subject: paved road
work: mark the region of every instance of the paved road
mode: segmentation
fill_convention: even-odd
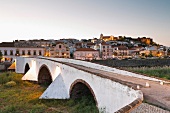
[[[140,87],[140,91],[141,89],[144,95],[144,100],[149,103],[151,103],[155,105],[160,106],[170,111],[170,84],[162,85],[159,84],[159,82],[156,82],[142,79],[128,76],[126,76],[114,73],[109,72],[96,69],[91,68],[78,65],[69,63],[65,63],[63,64],[69,65],[78,69],[89,72],[89,73],[93,73],[100,76],[110,79],[115,80],[113,81],[119,82],[123,84],[127,85],[134,88],[134,90],[137,86],[138,84]],[[150,85],[150,87],[149,88],[145,87],[146,83],[147,81]]]
[[[144,103],[142,103],[142,104],[131,112],[129,113],[170,113],[170,112],[157,107],[155,107],[155,106]]]

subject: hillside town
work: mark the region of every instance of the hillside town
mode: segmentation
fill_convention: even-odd
[[[113,35],[108,36],[104,36],[102,33],[99,38],[86,39],[82,39],[80,40],[72,38],[55,40],[54,39],[48,40],[43,39],[23,40],[15,40],[12,42],[4,42],[0,43],[0,51],[2,55],[1,61],[12,61],[18,56],[26,56],[24,57],[30,56],[34,57],[38,56],[42,56],[58,58],[69,58],[83,60],[96,60],[117,59],[131,59],[160,58],[166,58],[170,55],[170,51],[169,47],[157,44],[158,43],[154,42],[152,38],[145,37],[141,37],[135,38],[123,36],[114,37]]]

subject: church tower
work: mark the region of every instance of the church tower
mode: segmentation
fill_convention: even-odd
[[[103,40],[103,34],[101,32],[100,37],[100,39]]]

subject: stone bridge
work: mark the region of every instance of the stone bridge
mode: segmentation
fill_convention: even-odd
[[[40,99],[62,99],[77,98],[86,95],[92,95],[97,106],[100,112],[112,113],[115,112],[120,113],[129,112],[142,103],[143,97],[143,93],[139,89],[146,86],[144,86],[145,84],[141,84],[137,82],[135,83],[131,81],[139,80],[145,80],[155,82],[160,82],[160,80],[129,72],[96,64],[88,62],[70,59],[57,58],[39,57],[35,58],[23,57],[17,57],[16,62],[16,73],[24,73],[22,80],[26,80],[35,81],[40,84],[49,85],[45,91],[40,97]],[[145,81],[141,81],[141,83],[147,82]]]

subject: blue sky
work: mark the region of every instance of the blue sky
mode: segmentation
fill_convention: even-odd
[[[5,41],[12,41],[16,39],[26,39],[24,40],[33,39],[42,39],[40,38],[49,39],[72,38],[82,39],[83,38],[88,38],[99,37],[102,32],[105,35],[110,35],[117,36],[121,35],[125,36],[138,37],[144,36],[153,38],[156,42],[170,47],[170,0],[26,0],[0,0],[0,42]]]

